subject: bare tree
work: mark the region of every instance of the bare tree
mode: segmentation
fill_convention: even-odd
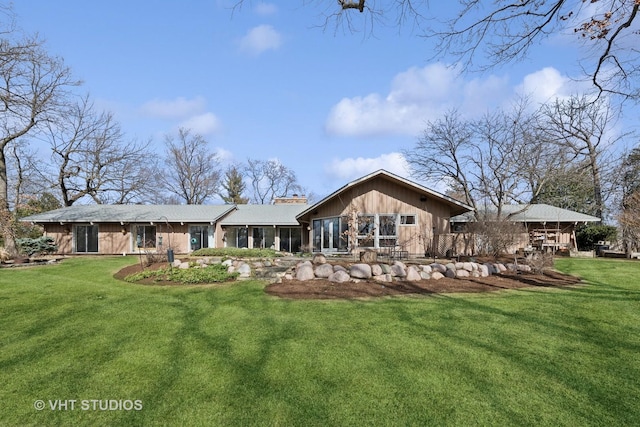
[[[303,189],[298,183],[296,175],[294,171],[285,166],[277,159],[265,161],[261,160],[247,159],[246,173],[251,183],[251,188],[253,193],[251,199],[254,203],[261,204],[265,204],[272,203],[275,198],[288,196],[295,192],[299,192]]]
[[[149,160],[144,160],[148,151],[148,143],[144,144],[124,140],[124,136],[119,125],[110,112],[97,112],[87,95],[76,103],[69,105],[57,121],[48,123],[47,137],[52,151],[52,164],[55,169],[51,175],[56,180],[51,184],[58,188],[65,206],[70,206],[82,198],[89,197],[96,203],[124,203],[132,201],[133,197],[139,193],[148,181],[148,175],[140,165],[148,164]]]
[[[167,134],[165,141],[167,150],[165,161],[166,171],[162,171],[161,178],[165,189],[179,197],[181,201],[187,204],[203,204],[217,194],[220,182],[219,161],[217,154],[209,150],[208,143],[201,135],[196,134],[192,136],[191,129],[179,128],[177,139]]]
[[[550,155],[549,145],[537,138],[535,114],[527,113],[526,104],[518,104],[510,111],[497,111],[478,120],[462,120],[456,111],[448,112],[443,119],[428,123],[427,128],[412,150],[405,151],[405,156],[412,167],[414,175],[422,179],[439,181],[448,185],[453,193],[459,195],[464,202],[476,209],[476,215],[489,210],[502,219],[502,206],[513,203],[530,203],[552,171],[549,165],[545,165],[546,169],[536,169],[544,155]],[[537,175],[531,173],[535,168]]]
[[[38,129],[40,125],[47,122],[53,114],[57,113],[64,103],[70,88],[79,84],[72,77],[70,72],[61,59],[53,57],[46,53],[42,42],[36,38],[24,38],[12,27],[3,32],[0,42],[0,210],[0,216],[10,216],[8,190],[6,148],[8,144]],[[4,235],[4,243],[8,253],[15,254],[16,248],[12,233],[7,231],[5,226]]]
[[[617,117],[608,102],[602,98],[595,100],[582,96],[571,98],[567,100],[557,100],[552,104],[544,105],[541,110],[544,117],[543,130],[548,140],[558,145],[570,156],[568,160],[583,165],[588,170],[593,187],[593,197],[595,208],[594,214],[604,220],[605,214],[605,193],[609,193],[605,188],[602,169],[612,160],[608,151],[620,140],[627,135],[613,132],[613,128]]]

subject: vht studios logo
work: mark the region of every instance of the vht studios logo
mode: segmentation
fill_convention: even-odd
[[[34,403],[34,408],[39,411],[47,409],[53,411],[72,411],[76,410],[91,411],[139,411],[143,409],[143,404],[141,400],[128,400],[105,399],[85,399],[81,400],[75,399],[58,399],[45,401],[37,399]]]

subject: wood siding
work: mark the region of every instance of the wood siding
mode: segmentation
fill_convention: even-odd
[[[402,243],[403,249],[412,254],[422,254],[429,250],[430,242],[425,246],[425,240],[430,241],[435,226],[435,234],[448,233],[449,226],[450,210],[448,206],[415,190],[380,177],[376,177],[344,191],[327,201],[310,215],[310,224],[316,219],[344,216],[355,210],[358,214],[391,214],[416,215],[416,225],[397,225],[398,235],[398,242]],[[308,241],[312,241],[312,230],[307,233]]]

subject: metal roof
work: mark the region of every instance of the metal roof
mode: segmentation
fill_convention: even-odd
[[[285,225],[298,226],[300,225],[296,218],[298,214],[308,208],[309,204],[297,203],[289,204],[261,205],[237,205],[237,210],[230,215],[226,217],[220,222],[222,226],[236,226],[259,225]]]
[[[216,222],[222,217],[235,209],[235,205],[74,205],[74,206],[62,208],[47,212],[33,215],[24,218],[20,220],[38,223],[46,223],[105,222],[129,223],[152,222],[168,222],[207,223]]]
[[[502,210],[504,215],[509,217],[508,219],[515,222],[575,222],[579,223],[594,222],[601,222],[600,218],[546,204],[522,204],[520,205],[503,205]],[[450,218],[452,222],[469,222],[473,221],[473,213],[467,213]]]

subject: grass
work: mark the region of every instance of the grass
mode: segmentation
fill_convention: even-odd
[[[59,265],[0,270],[0,425],[409,425],[639,425],[640,417],[640,263],[617,260],[558,260],[559,269],[583,276],[587,285],[568,289],[528,289],[488,294],[390,298],[364,301],[289,301],[265,295],[262,282],[250,281],[224,285],[172,287],[134,285],[114,280],[111,275],[124,265],[136,263],[133,258],[73,258]],[[91,400],[140,400],[142,410],[83,410],[80,405]],[[51,410],[49,403],[55,400],[77,400],[75,410]],[[45,400],[45,410],[34,410],[35,400]]]

